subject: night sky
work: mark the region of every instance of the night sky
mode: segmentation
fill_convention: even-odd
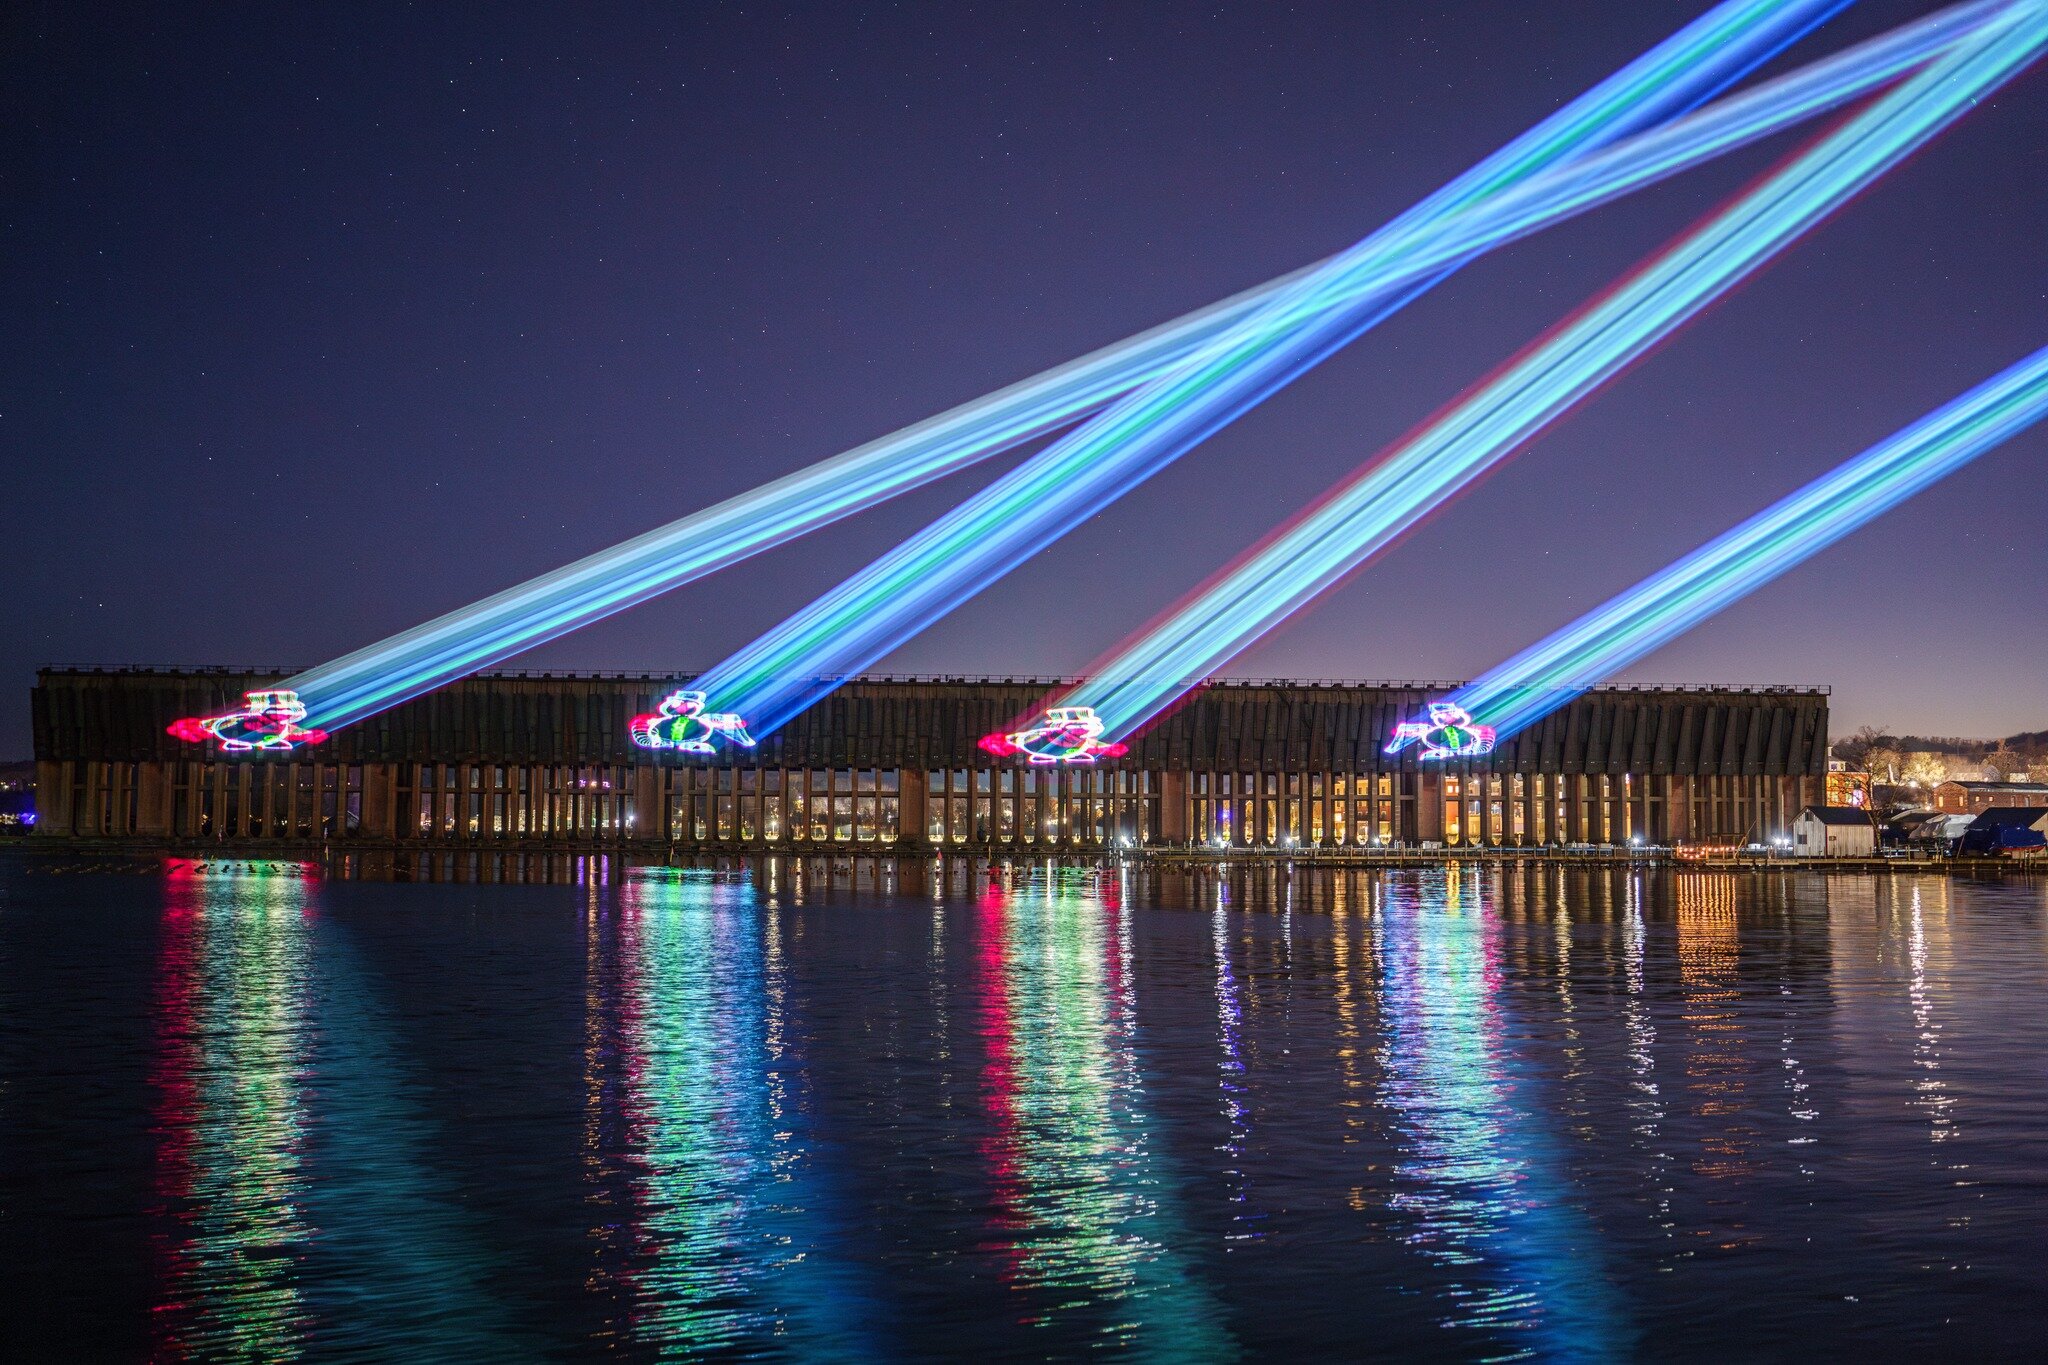
[[[0,758],[26,756],[32,670],[41,663],[310,665],[1345,246],[1694,15],[1704,1],[1580,0],[1570,3],[852,5],[19,7],[5,34],[4,365],[0,365],[8,582],[0,598]],[[1380,560],[1236,662],[1238,676],[1466,678],[2048,340],[2048,73],[2037,68]],[[1794,133],[1474,264],[887,661],[894,672],[1045,674],[1076,671],[1291,512],[1803,142]],[[1988,456],[1640,665],[1625,681],[1831,683],[1836,725],[1986,736],[2048,726],[2048,427]],[[918,492],[564,639],[509,666],[690,672],[706,666],[936,514],[1008,461]],[[1933,8],[1865,0],[1780,63],[1822,52]]]

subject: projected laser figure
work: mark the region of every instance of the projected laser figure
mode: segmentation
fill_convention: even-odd
[[[2044,348],[1504,662],[1430,708],[1433,717],[1440,707],[1485,716],[1503,736],[1515,733],[1917,493],[2040,421],[2048,411],[2048,348]]]
[[[707,754],[717,751],[715,741],[721,738],[739,747],[754,748],[755,741],[748,733],[740,716],[734,714],[705,712],[706,698],[702,691],[677,690],[661,700],[656,712],[634,716],[629,725],[631,741],[640,748]]]
[[[280,689],[247,692],[245,708],[211,718],[185,717],[167,727],[167,734],[193,743],[216,739],[224,752],[285,751],[322,742],[329,736],[324,730],[302,726],[308,710],[292,690]]]
[[[1293,612],[1364,562],[1822,219],[2039,57],[2048,42],[2048,2],[2028,0],[1877,101],[1603,298],[1583,310],[1499,376],[1349,481],[1150,632],[1122,650],[1056,704],[1093,706],[1111,736],[1125,736]]]
[[[1597,152],[1565,160],[1513,185],[1494,177],[1483,194],[1446,215],[1411,222],[1399,262],[1388,256],[1381,273],[1352,274],[1328,290],[1304,296],[1295,288],[1324,267],[1310,267],[803,470],[280,683],[301,693],[319,724],[333,730],[879,502],[1066,425],[1166,373],[1256,314],[1288,327],[1398,281],[1422,282],[1454,262],[1641,187],[1872,91],[1916,68],[2004,13],[2004,0],[1974,0],[1928,17]],[[1755,59],[1829,7],[1776,11],[1723,5],[1709,20],[1766,18],[1741,55]],[[1685,80],[1694,97],[1713,88],[1713,81]],[[1740,74],[1721,51],[1722,77]],[[1279,311],[1270,306],[1290,294],[1294,302]]]
[[[1116,757],[1127,753],[1126,744],[1102,741],[1103,723],[1090,707],[1078,706],[1050,709],[1040,724],[1009,734],[984,736],[977,746],[998,757],[1023,753],[1030,764],[1093,763],[1097,758]]]
[[[1424,759],[1443,759],[1484,755],[1493,751],[1496,741],[1495,727],[1477,724],[1463,707],[1448,701],[1429,702],[1427,720],[1402,722],[1396,726],[1393,738],[1385,747],[1384,752],[1395,753],[1417,742],[1423,746],[1419,756]]]

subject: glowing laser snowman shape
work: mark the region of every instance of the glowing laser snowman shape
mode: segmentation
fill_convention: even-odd
[[[740,747],[753,748],[757,742],[747,733],[742,717],[732,713],[709,713],[704,710],[707,699],[702,691],[679,690],[662,699],[657,712],[634,717],[628,726],[632,742],[642,748],[709,754],[715,751],[715,738],[720,737]]]
[[[1385,747],[1385,753],[1396,753],[1414,742],[1423,746],[1419,757],[1425,760],[1436,760],[1483,755],[1492,752],[1496,743],[1495,727],[1476,724],[1465,709],[1451,702],[1428,703],[1428,720],[1401,722],[1396,726],[1392,740]]]
[[[1022,752],[1031,764],[1092,763],[1099,757],[1116,757],[1128,752],[1125,744],[1100,740],[1105,725],[1091,706],[1071,706],[1050,708],[1038,724],[1018,732],[985,736],[977,746],[1000,757]]]
[[[213,717],[186,717],[167,727],[168,734],[191,743],[217,739],[222,750],[230,752],[285,751],[325,741],[327,732],[299,724],[309,712],[293,689],[248,691],[244,709]]]

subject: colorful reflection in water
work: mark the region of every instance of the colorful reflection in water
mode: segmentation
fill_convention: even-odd
[[[597,1255],[588,1286],[608,1302],[610,1322],[603,1335],[612,1345],[652,1347],[661,1355],[730,1352],[764,1347],[809,1358],[871,1355],[868,1304],[858,1273],[832,1255],[828,1189],[816,1168],[800,1058],[793,1056],[787,1019],[789,989],[779,913],[749,886],[649,869],[627,879],[614,911],[593,887],[590,908],[585,1162]]]
[[[163,1286],[155,1323],[158,1355],[168,1359],[285,1360],[304,1353],[311,1319],[300,1280],[314,1230],[307,1217],[306,1084],[311,1047],[309,879],[290,864],[237,876],[205,876],[175,864],[167,878],[157,1009],[158,1047],[154,1063],[156,1162]]]
[[[1630,1339],[1596,1257],[1597,1235],[1561,1187],[1557,1152],[1543,1133],[1541,1099],[1520,1086],[1507,1042],[1500,921],[1490,903],[1492,873],[1452,867],[1440,873],[1389,882],[1384,903],[1381,947],[1385,975],[1384,1098],[1404,1150],[1395,1167],[1389,1208],[1409,1221],[1406,1242],[1449,1274],[1439,1291],[1444,1326],[1486,1333],[1500,1344],[1488,1357],[1610,1358],[1625,1353]]]
[[[472,1218],[432,1162],[443,1134],[422,1116],[412,1062],[342,928],[317,915],[318,872],[310,865],[219,860],[167,862],[154,1069],[157,1210],[162,1277],[156,1314],[157,1354],[164,1359],[267,1360],[354,1353],[373,1358],[484,1358],[508,1353],[512,1339],[488,1281],[495,1264]]]
[[[1082,1331],[1089,1347],[1186,1359],[1218,1359],[1233,1353],[1211,1292],[1190,1265],[1167,1166],[1149,1122],[1135,1044],[1137,1025],[1129,922],[1116,875],[1052,871],[1015,890],[991,883],[979,902],[978,1010],[986,1057],[982,1090],[992,1129],[985,1153],[996,1208],[990,1237],[1006,1283],[1021,1296],[1020,1320],[1035,1326]]]
[[[2048,1161],[2048,1102],[2038,1085],[2048,914],[2036,882],[1653,869],[1080,869],[948,859],[894,881],[835,860],[678,874],[597,867],[577,886],[379,885],[215,859],[159,881],[154,861],[103,874],[0,859],[0,1256],[25,1312],[0,1317],[0,1359],[936,1358],[1206,1357],[1467,1359],[1536,1356],[2033,1358],[2043,1257],[2035,1192]]]

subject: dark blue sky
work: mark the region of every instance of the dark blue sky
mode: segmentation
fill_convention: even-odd
[[[41,662],[311,664],[1342,247],[1692,16],[1701,4],[1590,0],[1572,4],[670,6],[21,7],[5,39],[4,362],[0,375],[11,589],[0,597],[0,757],[27,753],[27,688]],[[2048,339],[2048,74],[2026,76],[1374,566],[1239,660],[1240,675],[1466,678]],[[1789,137],[1551,232],[1475,265],[900,652],[895,671],[1071,672],[1798,144]],[[1837,724],[1983,735],[2048,726],[2048,431],[2033,431],[1638,666],[1628,681],[1832,683]],[[527,655],[533,667],[699,669],[950,504],[983,473],[930,488]],[[1865,0],[1793,54],[1815,54],[1932,8]]]

